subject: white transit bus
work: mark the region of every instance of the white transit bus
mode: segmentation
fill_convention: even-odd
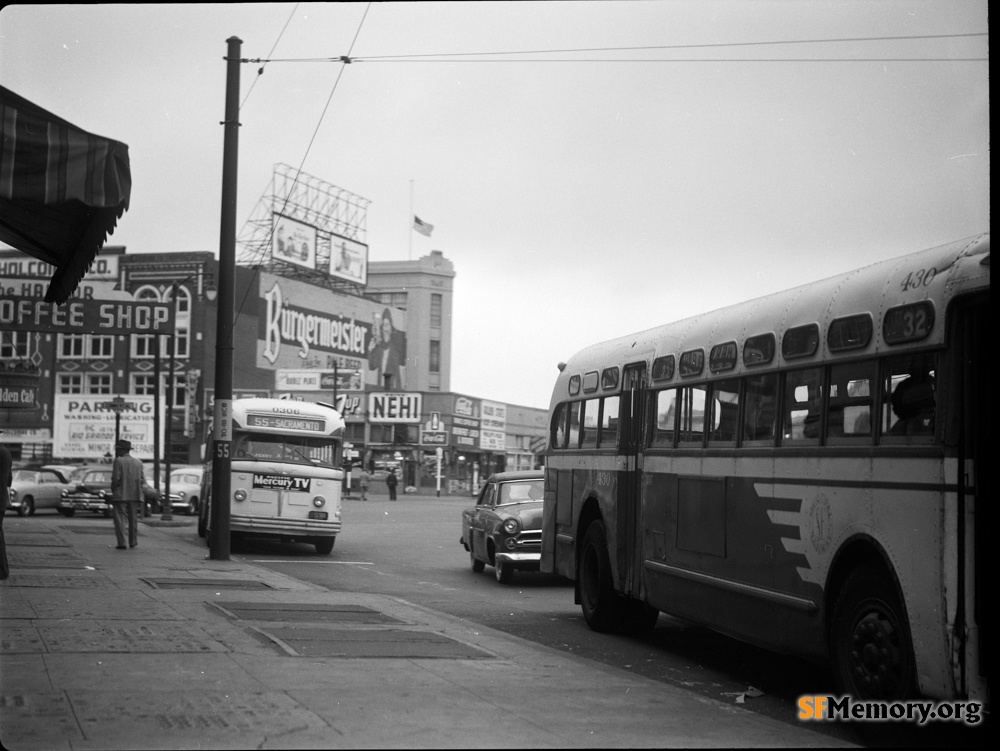
[[[990,238],[988,233],[585,348],[562,365],[551,399],[541,569],[576,580],[576,599],[589,626],[599,632],[649,630],[663,611],[763,647],[829,664],[841,692],[857,698],[890,699],[914,696],[987,700],[986,652],[980,640],[989,633],[985,559],[992,481],[986,421],[990,415]]]
[[[251,536],[310,543],[320,555],[329,554],[342,527],[342,495],[343,469],[339,466],[345,421],[334,408],[309,402],[262,398],[245,398],[232,401],[233,437],[231,459],[230,539],[234,550],[243,537]],[[199,534],[210,539],[212,478],[209,464],[202,483],[204,497],[199,522]]]

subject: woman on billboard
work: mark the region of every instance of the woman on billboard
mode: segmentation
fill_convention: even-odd
[[[377,371],[377,385],[388,390],[395,390],[403,388],[401,369],[405,361],[405,341],[395,329],[393,323],[390,309],[386,308],[380,316],[376,316],[374,328],[379,334],[378,338],[373,336],[370,342],[368,356],[368,369]]]

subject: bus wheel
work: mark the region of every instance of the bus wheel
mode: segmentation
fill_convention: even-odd
[[[580,557],[578,578],[582,611],[588,626],[594,631],[605,633],[617,631],[622,626],[622,599],[614,592],[612,573],[608,550],[607,536],[604,524],[598,520],[590,524],[585,535]]]
[[[892,586],[881,576],[869,569],[859,568],[849,576],[836,601],[831,632],[831,652],[834,677],[840,690],[859,699],[901,700],[915,695],[915,662],[902,608]]]
[[[327,538],[318,538],[314,540],[314,544],[317,554],[322,555],[329,555],[333,549],[335,541],[335,537],[331,537]]]
[[[624,629],[626,633],[635,636],[643,636],[649,633],[656,626],[660,611],[638,600],[631,599],[625,604],[624,621]]]

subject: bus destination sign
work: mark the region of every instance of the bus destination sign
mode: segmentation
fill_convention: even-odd
[[[247,427],[281,430],[287,430],[325,433],[325,420],[303,417],[295,417],[284,415],[268,415],[251,413],[247,415]]]

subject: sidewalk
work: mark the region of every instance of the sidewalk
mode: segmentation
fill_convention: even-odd
[[[192,520],[180,516],[169,526],[154,516],[140,523],[140,544],[135,550],[117,551],[110,519],[81,517],[45,523],[8,516],[4,522],[12,576],[0,584],[0,737],[5,749],[56,749],[610,747],[829,747],[829,737],[539,645],[391,597],[332,592],[239,560],[212,561],[197,540]]]

